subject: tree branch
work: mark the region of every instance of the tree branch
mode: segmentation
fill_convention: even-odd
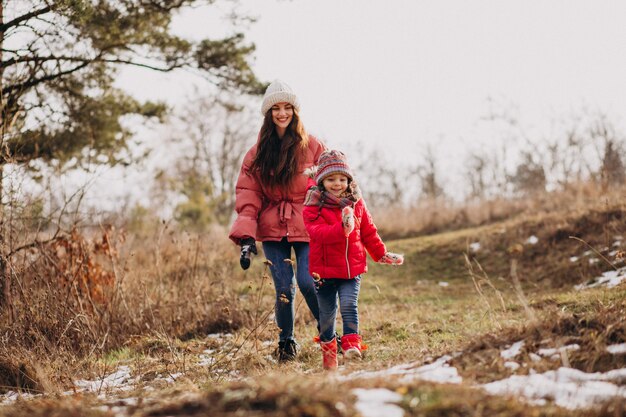
[[[4,69],[19,63],[36,63],[41,64],[46,62],[55,61],[80,62],[86,65],[95,62],[105,62],[110,63],[123,64],[140,67],[162,72],[168,72],[185,65],[185,63],[172,64],[165,67],[161,67],[118,58],[89,58],[66,56],[58,56],[51,55],[40,57],[26,56],[15,58],[13,58],[0,62],[0,68]],[[61,72],[56,75],[49,76],[53,78],[57,76],[65,75],[68,73]],[[11,86],[5,87],[11,91]],[[50,80],[41,78],[40,80]]]
[[[18,17],[6,23],[0,24],[0,32],[4,32],[8,29],[15,26],[19,25],[21,22],[26,21],[37,16],[47,13],[52,10],[52,6],[47,6],[37,10],[31,12]]]
[[[60,239],[60,236],[58,236],[58,230],[53,237],[49,239],[42,241],[36,240],[27,244],[25,244],[14,249],[6,255],[6,258],[9,258],[24,250],[39,246],[48,244],[56,241]]]
[[[24,89],[32,87],[43,82],[50,81],[56,78],[66,75],[70,74],[88,66],[91,61],[87,61],[73,68],[63,71],[38,78],[35,78],[25,82],[13,85],[10,85],[2,89],[2,94],[8,94],[16,90]]]

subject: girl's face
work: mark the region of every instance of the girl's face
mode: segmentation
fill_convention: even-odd
[[[290,103],[284,102],[275,104],[271,109],[273,123],[275,124],[277,133],[278,133],[279,137],[283,136],[287,128],[291,122],[293,117],[293,107]]]
[[[332,174],[325,178],[322,183],[325,190],[329,192],[336,197],[340,197],[343,192],[348,188],[348,177],[342,174]]]

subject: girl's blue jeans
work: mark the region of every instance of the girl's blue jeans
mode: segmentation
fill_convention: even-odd
[[[343,334],[358,334],[359,330],[358,307],[358,297],[360,289],[361,276],[357,276],[352,279],[323,279],[318,287],[316,291],[320,314],[320,341],[327,342],[331,340],[335,337],[337,308],[337,301],[339,298],[339,304],[343,325]]]
[[[275,312],[276,322],[280,330],[279,341],[294,340],[294,324],[296,307],[294,301],[296,290],[296,281],[302,295],[312,314],[319,323],[319,313],[318,302],[315,292],[314,281],[309,272],[309,244],[305,242],[290,242],[285,237],[280,241],[267,241],[262,243],[265,257],[271,262],[270,269],[276,293]],[[296,275],[291,263],[284,261],[291,258],[292,247],[296,256]]]

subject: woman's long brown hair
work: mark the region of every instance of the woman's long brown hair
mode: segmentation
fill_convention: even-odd
[[[251,166],[252,170],[258,170],[260,179],[263,185],[269,188],[277,187],[288,191],[294,178],[300,174],[299,169],[301,160],[305,155],[308,145],[308,136],[295,108],[294,107],[292,119],[283,137],[279,138],[273,121],[271,109],[266,113],[259,137],[256,156]]]

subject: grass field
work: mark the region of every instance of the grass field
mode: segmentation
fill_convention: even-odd
[[[116,266],[115,282],[122,280],[106,308],[95,306],[89,319],[79,326],[80,317],[55,312],[50,298],[31,299],[50,309],[43,318],[33,312],[4,326],[0,374],[5,390],[23,394],[6,394],[0,416],[94,415],[173,416],[204,415],[349,416],[371,412],[385,406],[382,401],[368,403],[358,395],[393,394],[392,405],[408,416],[626,416],[626,375],[609,371],[626,368],[626,353],[610,353],[606,348],[626,343],[626,284],[575,289],[610,270],[617,276],[625,275],[623,251],[626,247],[626,207],[619,205],[519,216],[490,224],[431,235],[387,242],[388,249],[405,254],[406,264],[398,268],[372,264],[363,281],[360,299],[361,333],[369,346],[365,360],[341,364],[337,374],[323,372],[319,347],[312,342],[316,328],[301,298],[297,299],[296,335],[301,347],[297,362],[279,365],[272,357],[277,337],[273,317],[273,288],[261,255],[245,273],[237,268],[237,251],[222,235],[194,236],[171,233],[163,228],[147,239],[128,239],[118,245],[116,257],[105,257],[101,264]],[[579,405],[573,400],[586,398],[583,393],[564,400],[548,390],[529,399],[516,392],[509,396],[485,390],[486,384],[516,376],[532,387],[531,379],[554,372],[568,376],[567,368],[595,375],[603,383],[622,388],[611,398],[590,395],[590,405]],[[44,323],[51,334],[40,331]],[[45,338],[46,348],[36,344]]]

